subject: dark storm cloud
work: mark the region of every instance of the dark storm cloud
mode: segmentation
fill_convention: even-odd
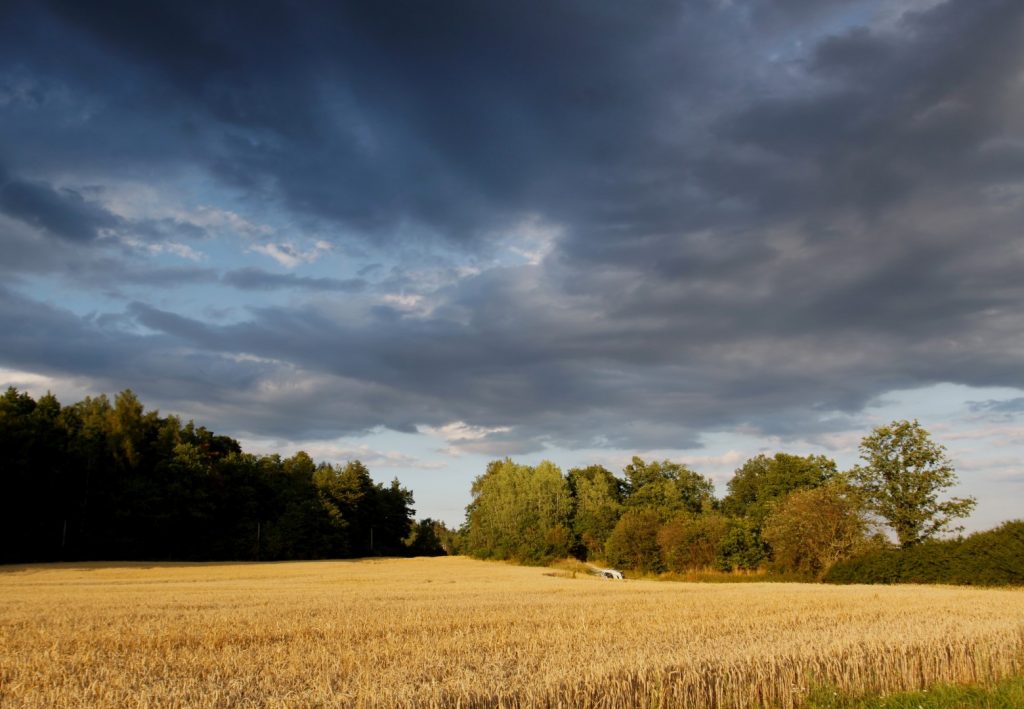
[[[216,327],[139,305],[134,312],[140,323],[195,349],[226,354],[243,353],[270,360],[293,363],[304,371],[321,373],[337,381],[356,381],[430,405],[406,418],[393,411],[388,424],[397,427],[410,422],[437,426],[456,419],[487,427],[516,426],[476,445],[499,453],[502,446],[531,447],[542,441],[572,445],[609,444],[628,448],[694,444],[697,431],[729,425],[741,409],[743,421],[766,432],[795,437],[840,427],[850,419],[841,417],[818,420],[836,410],[854,414],[877,392],[928,381],[944,381],[963,367],[963,354],[955,344],[938,335],[921,340],[911,332],[866,346],[855,332],[785,340],[750,333],[714,343],[691,341],[692,333],[662,315],[643,322],[623,320],[614,325],[583,325],[585,312],[537,314],[523,294],[493,295],[511,284],[490,284],[493,302],[481,303],[472,285],[456,296],[473,301],[476,320],[464,324],[437,317],[396,326],[392,321],[370,318],[360,323],[337,323],[318,310],[264,309],[247,322]],[[971,354],[975,371],[968,381],[982,386],[993,373],[1009,378],[1024,376],[1024,366],[1002,356],[1014,343],[1012,332]],[[893,364],[897,351],[906,362]],[[544,302],[548,294],[538,293],[537,302]],[[520,327],[529,320],[529,333]]]
[[[45,181],[27,179],[4,172],[0,166],[0,243],[6,252],[0,270],[14,277],[30,274],[59,274],[78,284],[114,289],[121,284],[145,284],[157,286],[170,286],[208,282],[215,278],[212,270],[186,266],[156,268],[130,260],[138,250],[150,245],[161,251],[161,242],[205,237],[206,232],[192,225],[166,219],[129,219],[116,214],[88,195],[73,189],[59,188]]]
[[[43,183],[16,179],[5,175],[0,166],[0,212],[8,216],[38,228],[52,236],[74,242],[88,242],[98,237],[102,229],[114,227],[120,222],[116,217],[100,207],[88,202],[76,191],[67,189],[57,190]]]
[[[663,118],[666,80],[684,94],[701,80],[708,27],[697,28],[711,11],[701,4],[650,3],[642,13],[612,4],[566,3],[532,9],[497,3],[451,2],[443,10],[413,2],[382,6],[358,3],[309,8],[253,3],[243,12],[213,3],[166,4],[158,9],[127,3],[52,3],[46,16],[9,39],[7,53],[40,68],[25,80],[42,99],[16,101],[9,120],[28,132],[41,101],[57,102],[70,93],[91,104],[95,155],[75,139],[76,158],[124,166],[136,148],[140,159],[200,161],[221,177],[254,192],[268,192],[298,211],[325,217],[376,235],[410,218],[448,237],[470,237],[543,202],[550,207],[567,202],[585,210],[593,207],[593,196],[563,194],[564,179],[590,183],[589,190],[605,190],[605,178],[593,170],[604,167],[616,183],[615,163],[635,160],[637,167],[663,147],[649,130]],[[132,136],[146,130],[153,138],[127,150],[108,129]],[[61,136],[70,139],[82,128],[74,125]],[[28,156],[14,144],[8,148],[27,162]],[[673,36],[675,26],[686,23],[681,39]]]
[[[62,81],[95,100],[97,115],[122,130],[152,129],[155,140],[128,146],[146,161],[163,149],[165,160],[197,161],[254,192],[270,192],[301,213],[319,215],[376,235],[410,218],[448,237],[480,234],[528,209],[570,224],[583,252],[666,232],[666,241],[686,227],[718,226],[730,218],[730,201],[756,211],[808,209],[824,200],[881,204],[901,197],[924,168],[977,134],[976,108],[939,110],[918,125],[908,125],[945,90],[1011,75],[1016,3],[985,0],[905,23],[905,32],[891,37],[861,29],[823,40],[808,58],[808,72],[825,78],[826,91],[754,104],[731,119],[697,121],[718,102],[736,104],[745,76],[761,59],[756,44],[791,39],[785,35],[761,37],[744,10],[806,16],[861,3],[651,3],[643,12],[595,3],[561,3],[531,13],[518,5],[450,3],[443,13],[419,3],[339,5],[329,12],[255,2],[243,13],[215,3],[164,5],[53,3],[49,34],[68,35]],[[762,168],[730,158],[729,142],[753,143],[785,158]],[[39,45],[14,36],[10,49],[42,65],[34,83],[44,87],[55,60],[39,55]],[[709,127],[725,137],[726,143],[702,151],[697,136]],[[90,161],[130,161],[124,145],[110,157],[91,155]],[[112,92],[109,77],[119,67],[124,84]],[[732,47],[739,41],[755,45],[746,55]],[[153,107],[137,116],[128,103]],[[32,111],[19,104],[11,120]],[[988,66],[995,78],[982,80]],[[894,158],[912,151],[905,163]]]
[[[1016,87],[1022,56],[1020,37],[1024,13],[1018,3],[1001,0],[949,2],[924,14],[906,17],[899,34],[878,34],[861,28],[822,40],[806,63],[808,76],[820,89],[756,103],[739,114],[725,131],[728,138],[753,145],[792,160],[795,165],[808,160],[807,182],[798,187],[811,189],[807,206],[857,206],[867,209],[899,203],[910,193],[945,183],[971,182],[978,177],[974,169],[965,174],[953,170],[981,157],[976,153],[990,140],[1017,129],[1011,117],[1020,97]]]
[[[340,3],[336,4],[76,3],[23,4],[0,36],[0,154],[18,178],[7,178],[0,202],[4,214],[71,243],[91,243],[106,228],[160,244],[199,227],[156,220],[121,223],[57,179],[81,173],[81,184],[192,170],[236,191],[253,210],[273,207],[330,241],[359,242],[373,253],[359,277],[388,273],[392,256],[411,242],[480,258],[482,272],[428,289],[399,274],[378,283],[236,268],[61,267],[70,279],[180,285],[218,282],[242,291],[344,293],[345,308],[300,303],[249,310],[244,320],[218,326],[140,301],[105,325],[7,294],[6,318],[32,312],[54,327],[0,336],[5,361],[40,365],[113,381],[124,375],[143,393],[199,402],[240,430],[275,434],[324,429],[325,416],[343,433],[385,425],[400,430],[457,421],[499,430],[472,445],[499,453],[550,444],[645,447],[693,445],[701,432],[742,426],[790,437],[840,427],[883,392],[941,382],[1016,387],[1024,380],[1024,254],[1019,245],[1024,213],[1024,6],[1016,0],[952,0],[872,27],[882,2],[708,1],[627,5],[612,3]],[[516,267],[486,265],[499,237],[532,220],[558,231],[540,264]],[[386,286],[423,300],[421,312],[376,297]],[[86,342],[82,364],[66,353],[75,341]]]

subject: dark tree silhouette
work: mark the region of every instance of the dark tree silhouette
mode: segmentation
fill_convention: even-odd
[[[11,387],[0,398],[0,563],[97,559],[197,560],[216,559],[299,559],[419,553],[405,546],[413,524],[413,495],[395,479],[387,486],[374,482],[364,464],[355,460],[340,468],[316,463],[302,451],[287,459],[246,454],[232,438],[215,434],[201,426],[146,410],[132,391],[121,392],[112,402],[105,396],[89,398],[65,408],[49,393],[37,400]]]

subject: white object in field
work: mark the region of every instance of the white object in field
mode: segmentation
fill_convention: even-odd
[[[592,564],[587,563],[587,566],[592,570],[594,574],[602,578],[607,579],[624,580],[623,572],[613,569],[606,569],[598,567]]]

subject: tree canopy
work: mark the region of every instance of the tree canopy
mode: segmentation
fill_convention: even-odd
[[[799,456],[779,452],[772,456],[761,454],[749,459],[736,471],[728,484],[728,494],[722,499],[722,510],[731,515],[749,517],[758,527],[772,510],[772,504],[797,490],[818,487],[826,483],[838,473],[835,461],[822,455]]]
[[[246,454],[234,439],[146,408],[131,391],[86,398],[66,407],[49,393],[37,400],[11,387],[0,398],[0,483],[5,491],[0,518],[0,562],[102,559],[302,559],[378,555],[466,553],[479,557],[538,563],[572,554],[642,572],[773,569],[817,578],[863,552],[886,564],[903,563],[885,551],[885,538],[873,533],[880,522],[890,526],[903,549],[914,548],[948,530],[975,507],[973,498],[944,497],[957,478],[947,453],[917,421],[897,421],[875,428],[859,445],[864,464],[844,473],[825,455],[759,454],[742,463],[728,482],[726,497],[718,501],[712,480],[677,462],[633,457],[618,476],[599,464],[562,471],[548,460],[531,467],[506,459],[492,461],[473,483],[464,526],[456,532],[433,520],[414,523],[413,494],[396,479],[382,485],[358,459],[341,465],[318,463],[301,451],[287,458]]]
[[[646,462],[636,455],[624,469],[625,481],[625,506],[630,507],[654,509],[666,520],[675,513],[682,511],[699,512],[714,501],[714,486],[711,480],[695,472],[684,465],[666,460]]]
[[[932,441],[929,433],[916,421],[901,420],[877,427],[861,441],[860,452],[865,465],[854,468],[852,476],[861,491],[868,509],[887,522],[904,548],[918,544],[944,531],[957,531],[962,528],[953,526],[954,520],[968,516],[975,506],[974,498],[952,498],[941,501],[940,496],[957,483],[957,476],[943,446]]]
[[[568,554],[572,543],[570,524],[571,501],[568,481],[554,464],[545,461],[534,467],[516,464],[508,458],[490,463],[486,472],[474,480],[471,490],[473,498],[467,510],[465,546],[468,553],[485,558],[512,559],[534,562]]]

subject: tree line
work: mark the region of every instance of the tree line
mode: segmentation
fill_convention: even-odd
[[[315,462],[303,451],[289,457],[246,454],[235,440],[178,418],[146,410],[132,391],[120,392],[112,403],[104,394],[64,407],[51,393],[37,399],[10,387],[0,399],[0,478],[4,491],[0,521],[0,563],[102,559],[191,560],[302,559],[442,553],[443,525],[428,520],[414,521],[413,494],[396,479],[387,484],[374,482],[367,468],[357,460],[341,466]]]
[[[765,569],[820,579],[837,563],[879,550],[914,548],[945,533],[960,531],[955,522],[971,513],[974,498],[943,498],[957,476],[945,451],[917,421],[896,421],[874,429],[860,444],[862,464],[841,472],[834,460],[822,455],[762,454],[748,460],[734,472],[724,498],[716,498],[712,481],[681,463],[633,458],[619,477],[600,465],[572,469],[564,474],[551,461],[528,467],[508,459],[493,461],[472,484],[472,497],[458,541],[460,551],[477,557],[539,563],[569,555],[639,572],[683,572],[711,569],[724,571]]]

